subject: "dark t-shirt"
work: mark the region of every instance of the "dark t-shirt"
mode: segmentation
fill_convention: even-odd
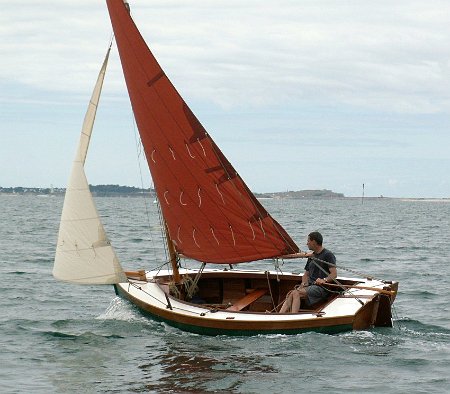
[[[309,283],[310,285],[314,283],[316,279],[321,278],[327,277],[330,271],[330,267],[328,264],[315,260],[308,258],[307,262],[305,266],[305,271],[309,271]],[[314,257],[318,259],[323,260],[330,263],[334,265],[336,264],[336,259],[333,253],[325,248],[318,254],[314,253]],[[319,265],[322,269],[318,268]]]

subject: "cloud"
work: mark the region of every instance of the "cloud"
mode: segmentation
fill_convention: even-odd
[[[386,1],[274,0],[131,0],[132,14],[145,39],[170,78],[218,144],[251,187],[261,191],[307,188],[327,188],[359,196],[362,182],[370,186],[371,195],[448,195],[448,184],[437,187],[450,165],[446,149],[449,145],[448,122],[450,103],[450,58],[447,46],[450,41],[450,2],[432,0],[425,3],[414,0]],[[0,16],[0,99],[3,115],[0,119],[0,131],[9,137],[0,145],[0,158],[4,168],[12,168],[0,174],[1,185],[63,185],[87,102],[110,39],[112,30],[104,0],[20,0],[3,4]],[[124,158],[135,154],[134,135],[125,134],[133,121],[117,52],[113,49],[107,73],[90,156],[89,180],[94,183],[121,183],[137,185],[130,175],[133,171]],[[27,160],[19,159],[17,151],[23,152]],[[389,179],[399,181],[390,185]]]
[[[345,105],[399,113],[434,113],[449,110],[449,56],[450,26],[445,16],[450,13],[450,4],[442,1],[421,2],[417,1],[377,2],[348,1],[344,2],[318,1],[237,1],[136,1],[131,2],[134,17],[143,34],[176,86],[192,99],[214,103],[224,108],[243,107],[247,108],[310,102],[332,105]],[[111,30],[104,1],[67,1],[17,1],[3,4],[0,20],[1,78],[46,91],[84,92],[89,88],[108,43]],[[110,71],[117,93],[123,88],[120,70],[117,61]]]

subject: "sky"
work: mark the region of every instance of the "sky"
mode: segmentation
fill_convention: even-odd
[[[329,189],[347,196],[361,196],[363,183],[365,196],[450,198],[450,1],[284,0],[131,0],[132,15],[142,34],[168,76],[215,141],[253,192],[266,192],[311,189]],[[101,0],[20,0],[0,2],[0,187],[65,187],[87,105],[112,34],[105,2]],[[113,48],[86,165],[87,176],[91,184],[115,184],[147,187],[152,185],[141,151],[116,48]]]

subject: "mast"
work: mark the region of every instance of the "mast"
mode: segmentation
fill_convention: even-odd
[[[166,222],[164,226],[165,227],[165,231],[166,239],[169,255],[169,259],[172,267],[174,282],[176,283],[180,283],[181,279],[178,268],[178,256],[173,245],[168,229]]]

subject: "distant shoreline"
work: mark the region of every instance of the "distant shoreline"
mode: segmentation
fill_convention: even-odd
[[[393,199],[397,200],[410,201],[435,202],[450,202],[450,197],[436,197],[438,198],[426,197],[421,198],[413,197],[388,197],[382,196],[348,197],[341,193],[337,193],[327,189],[319,190],[307,190],[265,193],[254,193],[255,197],[262,200],[267,199],[339,199],[374,200],[389,200]],[[94,197],[142,197],[143,195],[152,198],[156,198],[155,190],[151,188],[143,189],[134,187],[114,185],[90,185],[91,191]],[[41,197],[64,196],[65,192],[65,188],[54,188],[10,187],[8,188],[0,187],[0,196],[36,196]]]

